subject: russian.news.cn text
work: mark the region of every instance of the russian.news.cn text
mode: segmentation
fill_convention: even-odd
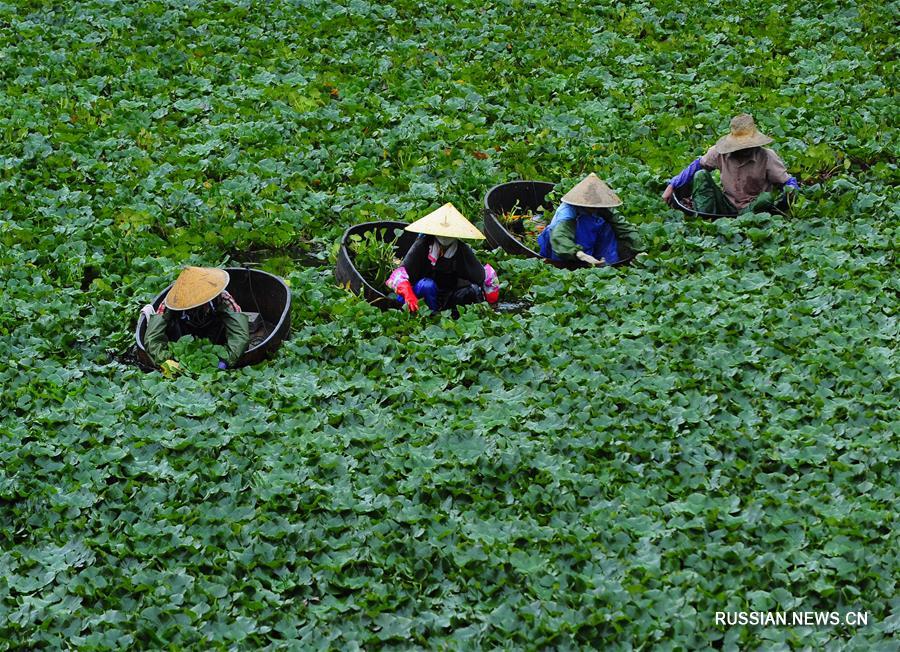
[[[840,626],[857,627],[869,625],[869,616],[868,612],[849,611],[845,613],[825,611],[767,612],[752,612],[715,612],[715,625],[729,627],[738,626],[783,627],[794,627],[803,626],[807,627]]]

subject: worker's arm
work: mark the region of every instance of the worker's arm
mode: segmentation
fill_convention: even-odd
[[[550,233],[550,241],[553,253],[561,260],[566,261],[572,261],[576,260],[576,254],[583,249],[576,243],[575,238],[576,220],[572,219],[558,222],[552,229]]]
[[[234,312],[227,308],[220,313],[225,327],[226,341],[224,346],[227,352],[227,356],[224,362],[230,367],[234,365],[247,349],[250,341],[249,321],[246,314],[238,312]]]
[[[638,230],[635,227],[613,211],[610,211],[602,216],[609,223],[616,237],[620,260],[629,256],[643,251],[643,248]]]
[[[162,314],[155,314],[151,315],[147,318],[148,323],[144,338],[144,346],[148,355],[153,362],[158,365],[167,359],[169,354],[168,349],[169,341],[166,330],[168,325],[167,312]]]
[[[466,243],[459,241],[457,245],[458,266],[457,268],[459,276],[469,282],[478,286],[482,286],[485,281],[485,268],[478,260],[472,248]]]
[[[693,161],[677,175],[670,180],[663,194],[662,198],[666,203],[670,202],[675,189],[691,183],[695,174],[701,170],[707,170],[720,169],[721,165],[721,155],[717,152],[713,146],[702,156]]]

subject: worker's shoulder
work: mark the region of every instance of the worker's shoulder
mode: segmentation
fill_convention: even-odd
[[[722,160],[722,155],[718,150],[715,145],[711,145],[708,149],[699,159],[701,166],[708,167],[716,167],[716,164]]]
[[[423,235],[418,235],[410,246],[409,251],[421,249],[427,249],[430,245],[433,240],[434,236]]]

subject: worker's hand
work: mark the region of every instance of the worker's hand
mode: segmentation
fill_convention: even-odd
[[[407,308],[411,312],[416,312],[418,309],[418,300],[409,281],[403,281],[397,286],[396,290],[397,294],[403,297]]]
[[[602,258],[598,259],[588,254],[583,251],[577,251],[576,254],[576,258],[590,265],[597,266],[605,264],[605,259]]]
[[[667,204],[672,204],[672,199],[674,192],[674,187],[670,184],[668,184],[662,195],[662,200]]]
[[[152,315],[157,314],[152,304],[146,304],[140,311],[142,315],[144,315],[145,319],[149,320]]]
[[[484,293],[485,300],[492,305],[496,303],[499,299],[499,288],[490,292]]]

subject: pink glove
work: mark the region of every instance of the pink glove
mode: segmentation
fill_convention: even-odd
[[[404,281],[397,285],[396,290],[397,294],[403,297],[410,312],[416,312],[418,308],[418,300],[409,281]]]
[[[489,304],[493,304],[497,302],[499,298],[499,290],[500,286],[498,277],[495,271],[489,263],[484,266],[485,272],[485,280],[483,286],[483,291],[485,299]]]

